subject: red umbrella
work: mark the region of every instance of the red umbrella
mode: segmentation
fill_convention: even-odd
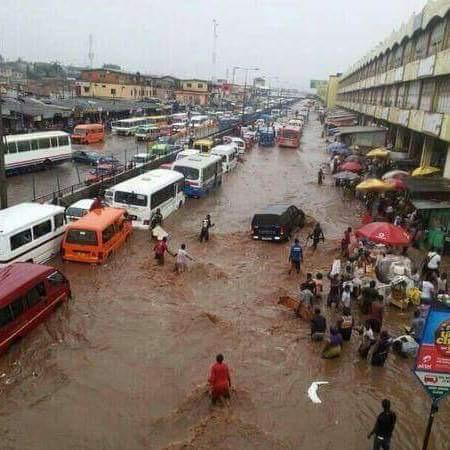
[[[359,237],[363,237],[373,242],[393,246],[405,246],[409,245],[411,238],[409,234],[402,228],[387,222],[373,222],[365,225],[356,231],[356,235]]]
[[[391,179],[387,179],[386,182],[394,186],[396,190],[406,190],[407,188],[407,187],[404,180],[400,178],[389,178]]]
[[[362,171],[362,167],[361,164],[355,161],[350,161],[344,163],[339,166],[339,170],[342,171],[360,172]]]

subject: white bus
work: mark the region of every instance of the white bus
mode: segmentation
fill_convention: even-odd
[[[37,132],[25,134],[9,135],[5,137],[6,144],[5,165],[7,173],[11,173],[45,167],[49,168],[54,164],[72,159],[72,150],[70,136],[69,134],[61,131],[47,131],[45,132]]]
[[[190,125],[196,128],[196,127],[200,127],[205,126],[210,124],[210,121],[209,116],[205,115],[195,115],[191,117],[190,121]]]
[[[0,266],[8,265],[14,262],[24,262],[43,263],[59,253],[66,225],[66,221],[63,207],[54,205],[34,203],[22,203],[0,211]]]
[[[135,118],[130,118],[118,120],[119,121],[112,122],[111,126],[112,132],[121,135],[129,136],[134,134],[138,128],[142,126],[151,124],[148,117],[133,117]]]
[[[227,172],[235,168],[237,164],[238,151],[236,146],[232,144],[224,144],[213,147],[210,153],[216,155],[220,156],[222,159],[222,168],[223,172]]]
[[[105,201],[111,206],[126,209],[132,221],[134,227],[146,229],[150,228],[152,216],[156,211],[159,208],[164,218],[183,205],[185,201],[185,197],[183,189],[184,185],[184,175],[167,169],[155,169],[111,187],[105,193]]]
[[[198,154],[200,155],[186,157],[175,161],[172,169],[181,173],[185,176],[185,185],[184,189],[187,196],[198,198],[207,195],[209,191],[221,185],[222,181],[222,159],[219,155],[205,154]]]

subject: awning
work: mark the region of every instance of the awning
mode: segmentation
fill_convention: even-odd
[[[418,210],[422,210],[443,209],[450,209],[450,201],[444,201],[422,200],[413,200],[412,203],[414,207]]]

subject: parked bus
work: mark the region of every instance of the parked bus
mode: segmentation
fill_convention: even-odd
[[[135,136],[136,140],[140,140],[145,141],[149,140],[150,141],[156,140],[160,135],[160,130],[157,126],[153,125],[150,125],[146,124],[148,125],[143,125],[138,127],[135,132]]]
[[[116,250],[123,244],[130,234],[132,230],[131,222],[127,219],[125,209],[106,207],[105,208],[95,209],[75,222],[69,224],[64,235],[61,252],[62,258],[69,261],[92,263],[102,263],[109,257],[112,252]]]
[[[160,115],[158,116],[147,116],[148,122],[149,124],[154,125],[158,127],[161,127],[168,124],[169,120],[169,117],[165,115]]]
[[[71,142],[69,134],[59,131],[49,131],[45,132],[38,132],[25,134],[9,135],[5,137],[6,142],[5,151],[5,167],[8,174],[40,168],[49,168],[54,164],[66,161],[72,159],[72,151]]]
[[[75,126],[72,136],[71,134],[71,139],[73,143],[82,144],[88,144],[100,142],[104,140],[105,135],[104,128],[102,124],[83,124]]]
[[[172,169],[183,174],[185,178],[185,192],[187,196],[198,198],[207,195],[209,191],[221,185],[222,181],[222,159],[219,155],[204,154],[200,154],[197,156],[191,156],[175,161]]]
[[[300,140],[301,128],[297,126],[284,126],[279,129],[278,140],[278,145],[281,147],[298,148],[300,144]]]
[[[105,193],[105,201],[111,206],[123,208],[127,211],[134,227],[146,229],[150,228],[152,216],[155,212],[159,208],[164,218],[183,205],[185,201],[184,190],[184,178],[182,174],[166,169],[155,169],[111,187]]]
[[[66,225],[65,212],[63,207],[53,205],[34,203],[21,203],[0,211],[0,266],[8,265],[14,262],[28,262],[43,263],[59,253],[61,243]]]
[[[208,153],[214,146],[214,139],[205,138],[203,139],[199,139],[194,141],[193,146],[193,148],[198,150],[202,153]]]
[[[209,125],[210,123],[210,121],[209,116],[205,115],[195,115],[191,117],[190,122],[190,126],[194,127],[195,128]]]
[[[222,168],[223,172],[227,172],[235,168],[237,164],[238,151],[235,145],[231,144],[224,144],[216,146],[211,150],[211,154],[217,155],[222,158]]]
[[[41,323],[47,318],[57,305],[70,298],[71,294],[69,282],[62,273],[52,267],[39,264],[23,263],[15,263],[7,267],[0,269],[0,280],[5,280],[0,285],[0,353],[6,351],[10,345],[27,334],[32,329]]]
[[[111,126],[112,132],[119,135],[123,135],[127,136],[134,135],[137,129],[141,126],[147,125],[151,124],[148,117],[135,117],[133,118],[123,119],[113,122]]]

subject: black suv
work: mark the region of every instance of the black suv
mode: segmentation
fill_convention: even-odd
[[[268,206],[262,211],[255,214],[252,220],[252,235],[253,239],[282,241],[281,240],[288,240],[294,231],[298,228],[304,227],[305,221],[305,216],[304,212],[293,205],[278,204]]]

